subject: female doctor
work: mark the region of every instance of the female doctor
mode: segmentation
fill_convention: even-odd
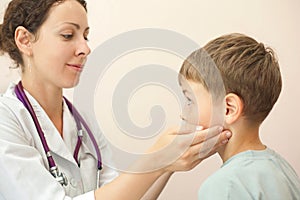
[[[89,29],[87,20],[86,5],[85,0],[12,0],[5,13],[3,23],[0,27],[0,51],[8,54],[22,70],[21,81],[17,84],[11,84],[4,95],[0,95],[0,199],[20,199],[29,200],[56,199],[82,199],[86,200],[103,199],[156,199],[173,172],[189,170],[199,164],[205,158],[200,158],[199,153],[204,141],[220,136],[214,148],[208,155],[213,154],[215,149],[228,141],[230,134],[217,127],[210,136],[206,130],[197,132],[192,143],[182,156],[173,163],[165,167],[151,172],[136,174],[125,173],[120,175],[114,170],[102,164],[110,159],[110,152],[103,136],[85,120],[62,94],[62,89],[73,87],[78,83],[80,75],[90,50],[87,44]],[[181,136],[175,131],[168,131],[157,141],[152,150],[159,149],[165,144],[173,140],[175,136]]]

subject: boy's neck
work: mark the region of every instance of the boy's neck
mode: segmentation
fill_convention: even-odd
[[[242,120],[238,121],[233,125],[227,128],[232,132],[232,136],[227,144],[219,149],[218,152],[224,163],[228,160],[228,159],[237,154],[248,150],[262,150],[266,149],[266,146],[261,143],[259,136],[259,124],[248,124],[244,122],[246,121]]]

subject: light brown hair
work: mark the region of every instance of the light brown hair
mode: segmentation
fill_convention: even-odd
[[[281,91],[282,85],[281,75],[278,62],[272,49],[261,43],[259,43],[251,37],[238,33],[234,33],[219,37],[207,43],[204,47],[193,52],[184,62],[180,70],[180,74],[184,76],[186,79],[201,83],[205,88],[210,90],[209,92],[217,93],[221,86],[214,87],[214,77],[216,74],[212,67],[215,65],[221,75],[225,89],[226,94],[233,93],[239,96],[242,100],[244,105],[243,110],[243,115],[252,122],[256,122],[261,123],[267,116],[273,107],[278,98]]]

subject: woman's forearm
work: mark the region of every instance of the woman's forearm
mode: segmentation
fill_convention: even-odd
[[[150,188],[142,198],[141,200],[156,200],[159,196],[166,185],[170,178],[173,173],[174,172],[166,172],[156,180],[156,181]]]
[[[139,174],[127,173],[122,174],[109,184],[103,186],[95,191],[95,199],[98,200],[121,200],[119,199],[126,200],[140,200],[157,179],[165,173],[161,170],[153,172]]]

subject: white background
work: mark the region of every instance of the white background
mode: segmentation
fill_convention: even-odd
[[[300,133],[299,129],[300,97],[299,83],[300,65],[299,55],[300,49],[300,15],[299,11],[300,1],[296,0],[254,0],[250,1],[242,0],[212,1],[196,0],[153,0],[149,1],[141,0],[88,0],[89,23],[91,27],[90,46],[93,50],[104,41],[123,32],[141,28],[159,28],[172,30],[187,36],[201,45],[216,37],[227,33],[238,32],[247,34],[275,49],[279,58],[283,80],[283,89],[280,97],[271,114],[263,124],[261,131],[261,135],[263,142],[286,158],[300,175]],[[171,179],[160,198],[176,200],[187,199],[197,199],[197,190],[205,178],[219,168],[221,162],[218,156],[213,156],[190,172],[177,173]],[[183,60],[155,52],[146,52],[142,55],[136,55],[138,58],[134,65],[154,63],[169,65],[174,69],[178,70]],[[17,72],[9,70],[8,66],[12,64],[7,57],[0,57],[0,92],[4,91],[10,81],[18,78]],[[133,103],[130,107],[131,116],[136,123],[146,123],[145,111],[138,105],[136,109]],[[166,108],[168,124],[178,119],[177,110],[168,112],[170,107],[178,108],[175,101],[171,101]],[[151,93],[153,99],[162,101],[161,106],[168,99],[162,91],[154,91],[150,89],[147,93]],[[117,70],[118,65],[129,66],[122,69],[129,70],[133,61],[130,56],[119,61],[114,65]],[[0,12],[2,16],[8,0],[0,0]],[[142,90],[136,100],[145,101]],[[105,90],[110,90],[113,84],[106,83]],[[113,126],[113,120],[105,119]],[[101,97],[96,94],[96,98],[101,102]],[[66,91],[67,95],[72,95],[72,91]],[[105,116],[111,116],[105,112]],[[99,115],[103,115],[103,110]]]

